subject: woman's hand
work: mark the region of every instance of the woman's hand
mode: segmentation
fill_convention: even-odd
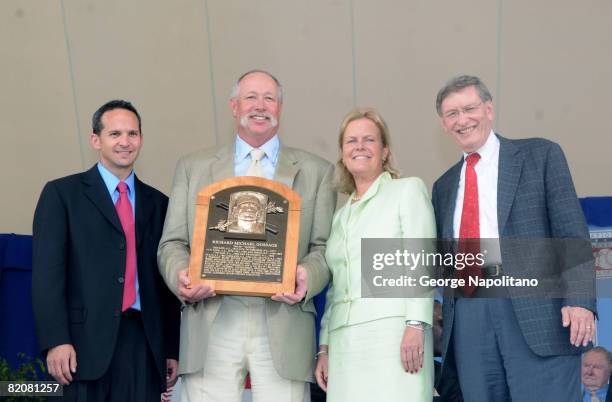
[[[318,384],[321,389],[326,392],[327,391],[328,369],[328,358],[327,349],[319,351],[321,352],[317,354],[317,362],[315,372],[315,377]]]
[[[412,374],[417,373],[423,365],[424,349],[424,332],[423,330],[407,326],[405,329],[400,348],[400,355],[404,370]]]

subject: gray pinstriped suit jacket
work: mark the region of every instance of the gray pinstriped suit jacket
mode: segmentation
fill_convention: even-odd
[[[496,134],[500,141],[497,212],[503,266],[505,271],[516,265],[517,255],[504,249],[503,239],[514,238],[579,238],[588,240],[589,234],[564,154],[559,145],[548,140],[538,138],[511,140]],[[558,273],[567,286],[566,297],[553,299],[539,298],[513,298],[512,303],[523,336],[534,353],[541,356],[577,354],[585,350],[571,346],[569,340],[569,329],[561,327],[561,308],[566,305],[584,307],[595,312],[594,264],[590,261],[577,268]],[[460,160],[434,183],[432,194],[438,238],[453,239],[453,217],[458,186],[463,160]],[[454,298],[451,294],[444,302],[443,352],[446,357],[452,332],[454,312]],[[510,295],[515,296],[514,290],[509,288]]]

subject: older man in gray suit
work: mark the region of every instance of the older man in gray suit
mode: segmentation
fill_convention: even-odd
[[[436,215],[438,236],[445,239],[459,239],[460,247],[465,238],[499,238],[499,252],[488,256],[485,266],[477,268],[479,277],[494,278],[513,273],[536,260],[545,250],[532,254],[512,250],[507,246],[517,239],[588,239],[588,233],[563,152],[557,144],[543,139],[510,140],[492,132],[494,109],[491,94],[478,77],[462,76],[450,80],[438,93],[436,107],[443,129],[457,142],[465,156],[435,182],[432,195]],[[580,354],[594,337],[594,265],[589,261],[567,270],[553,267],[564,287],[552,298],[535,295],[523,299],[518,288],[500,289],[505,297],[478,298],[487,292],[481,288],[462,290],[464,298],[450,292],[444,301],[443,370],[457,370],[464,399],[471,402],[532,401],[574,401],[580,398]]]
[[[280,144],[277,134],[282,106],[282,88],[277,79],[268,72],[253,69],[240,77],[233,89],[230,102],[237,135],[234,144],[214,149],[200,151],[182,158],[177,165],[167,216],[158,253],[160,270],[170,288],[186,305],[182,315],[179,372],[183,380],[183,401],[241,401],[246,374],[250,374],[254,401],[310,401],[308,381],[313,381],[314,349],[314,322],[315,310],[312,298],[324,288],[329,279],[329,271],[324,259],[324,250],[336,201],[336,194],[333,188],[333,166],[317,156]],[[258,175],[284,183],[299,193],[302,197],[295,294],[278,294],[270,298],[238,296],[217,296],[210,286],[199,285],[190,287],[186,272],[191,246],[197,193],[208,184],[230,177],[242,175]]]

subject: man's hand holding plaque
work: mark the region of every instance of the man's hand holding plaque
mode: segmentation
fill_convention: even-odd
[[[308,278],[306,269],[302,266],[298,264],[296,271],[296,284],[294,293],[278,293],[270,298],[275,301],[282,302],[292,305],[299,302],[303,300],[306,294],[307,290]]]
[[[216,296],[214,289],[210,285],[200,283],[196,285],[192,286],[188,275],[188,270],[186,269],[178,272],[178,283],[179,295],[187,304],[194,304],[204,299]],[[296,280],[295,293],[278,293],[272,296],[271,299],[279,302],[283,302],[292,305],[303,300],[307,291],[307,270],[299,264],[296,269]]]
[[[191,286],[191,282],[188,275],[188,270],[186,269],[178,272],[178,291],[179,295],[186,303],[191,304],[196,303],[206,298],[212,297],[216,295],[213,288],[208,284],[204,284],[202,283]]]

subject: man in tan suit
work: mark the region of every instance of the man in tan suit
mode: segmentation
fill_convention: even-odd
[[[237,134],[234,144],[214,149],[200,151],[182,158],[177,165],[166,221],[158,252],[159,268],[169,287],[186,305],[182,315],[179,374],[183,375],[183,401],[241,401],[246,374],[250,375],[254,401],[310,401],[308,381],[313,382],[314,352],[314,322],[315,310],[312,298],[324,288],[330,275],[323,255],[336,202],[336,194],[333,188],[333,166],[328,162],[309,153],[280,144],[277,134],[282,107],[282,88],[277,79],[267,72],[254,69],[239,78],[232,92],[230,102]],[[217,296],[211,287],[200,285],[188,288],[187,270],[193,231],[196,195],[204,187],[219,180],[239,175],[259,175],[285,184],[297,191],[302,198],[295,294],[278,294],[270,298],[239,296]]]

